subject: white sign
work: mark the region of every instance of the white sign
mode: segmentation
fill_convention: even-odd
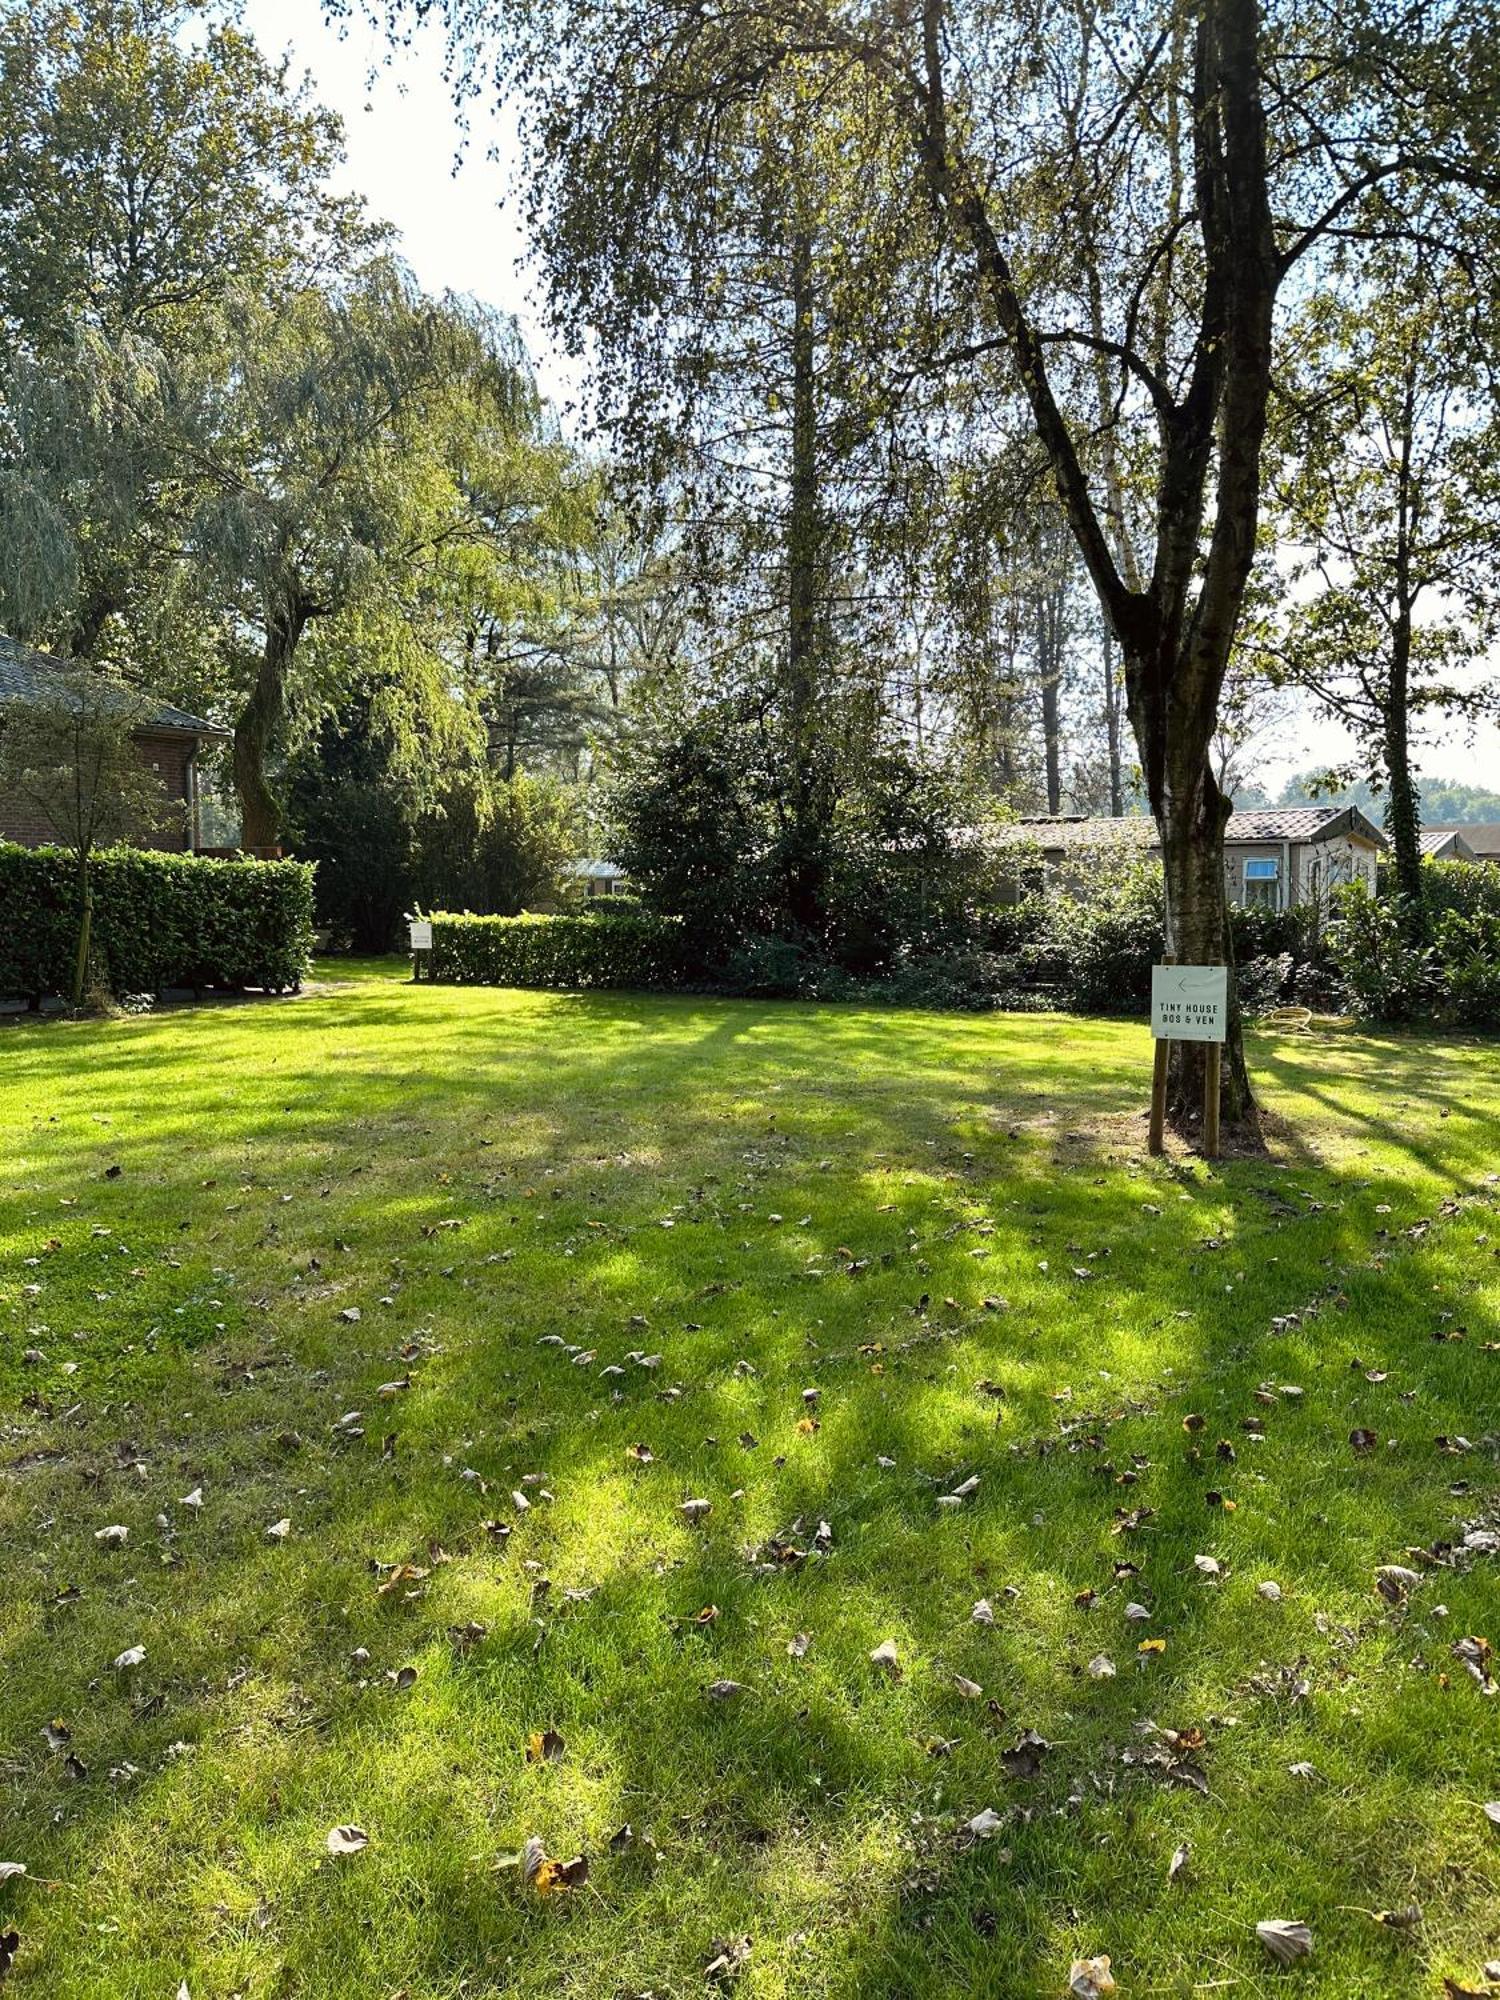
[[[431,920],[413,920],[409,922],[410,950],[414,953],[418,951],[431,951],[433,944],[433,935]]]
[[[1217,966],[1158,965],[1152,968],[1151,1027],[1154,1038],[1188,1041],[1224,1042],[1227,1034],[1227,967]]]

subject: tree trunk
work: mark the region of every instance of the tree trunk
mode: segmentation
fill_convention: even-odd
[[[1039,593],[1037,601],[1037,640],[1043,734],[1045,779],[1048,814],[1059,815],[1062,805],[1060,684],[1062,671],[1060,640],[1061,621],[1059,601],[1062,589],[1056,586]]]
[[[1384,759],[1387,783],[1387,825],[1392,840],[1394,885],[1400,900],[1400,925],[1409,942],[1419,944],[1425,940],[1427,926],[1420,846],[1420,807],[1410,762],[1408,715],[1411,630],[1409,613],[1400,612],[1393,639],[1390,675],[1384,719]]]
[[[1252,564],[1259,516],[1260,460],[1270,391],[1273,311],[1282,273],[1271,214],[1259,57],[1260,0],[1202,0],[1193,10],[1193,211],[1203,250],[1194,354],[1180,389],[1132,353],[1130,366],[1155,407],[1159,437],[1153,570],[1143,589],[1122,576],[1106,518],[1099,514],[1072,426],[1052,388],[1048,350],[987,205],[983,179],[954,143],[945,90],[946,0],[922,0],[922,88],[911,114],[929,188],[973,250],[978,282],[1015,360],[1035,432],[1050,462],[1059,498],[1102,608],[1125,654],[1128,709],[1163,850],[1169,949],[1184,959],[1227,963],[1230,948],[1222,834],[1228,808],[1208,763],[1221,688]],[[1247,1140],[1258,1137],[1237,1012],[1232,1006],[1222,1072],[1221,1123]],[[1201,1109],[1202,1049],[1175,1049],[1170,1104],[1175,1124],[1189,1125]]]
[[[80,901],[80,918],[71,1001],[75,1012],[82,1008],[86,992],[91,943],[93,908],[93,890],[89,855],[85,852],[79,856],[78,874]]]
[[[1420,850],[1420,819],[1409,749],[1410,675],[1414,596],[1411,577],[1412,530],[1416,505],[1412,461],[1415,438],[1416,356],[1408,360],[1403,386],[1403,419],[1397,465],[1398,493],[1395,593],[1396,609],[1383,717],[1384,757],[1388,789],[1387,822],[1392,841],[1395,885],[1399,899],[1399,919],[1404,937],[1415,946],[1426,941],[1427,925]]]
[[[265,764],[285,716],[286,680],[311,611],[300,598],[294,597],[289,609],[268,615],[260,665],[252,692],[235,723],[232,748],[233,775],[241,814],[240,845],[249,851],[278,846],[282,828],[281,805],[269,785]]]
[[[1113,634],[1105,627],[1102,644],[1102,680],[1103,712],[1106,734],[1111,817],[1120,818],[1124,813],[1121,698],[1119,686],[1115,672]]]
[[[790,259],[792,426],[787,552],[788,624],[787,655],[787,719],[791,748],[789,846],[786,863],[789,908],[794,924],[809,937],[819,935],[823,926],[828,806],[825,757],[818,709],[823,630],[823,537],[817,457],[815,303],[811,236],[804,227],[793,234]]]
[[[1179,964],[1230,966],[1230,1011],[1221,1067],[1220,1126],[1255,1136],[1258,1126],[1243,1048],[1241,1016],[1232,971],[1233,957],[1224,855],[1224,831],[1232,806],[1215,779],[1209,753],[1210,732],[1200,711],[1196,728],[1183,728],[1186,716],[1169,723],[1168,704],[1152,698],[1164,678],[1127,660],[1127,676],[1133,692],[1132,713],[1162,850],[1166,954]],[[1172,1045],[1168,1091],[1168,1114],[1178,1130],[1197,1131],[1202,1121],[1206,1067],[1205,1043],[1177,1042]]]

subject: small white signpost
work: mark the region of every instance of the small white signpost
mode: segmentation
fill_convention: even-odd
[[[432,922],[427,919],[409,919],[409,947],[413,960],[413,980],[419,980],[424,954],[431,954],[433,942]]]
[[[1151,1028],[1156,1044],[1148,1147],[1153,1155],[1163,1151],[1170,1042],[1197,1041],[1206,1043],[1203,1150],[1210,1158],[1218,1155],[1221,1048],[1228,1031],[1228,969],[1224,966],[1177,965],[1169,962],[1152,967]]]
[[[1157,1039],[1223,1042],[1227,1034],[1227,968],[1223,966],[1194,966],[1163,964],[1152,968],[1151,1017],[1152,1033]]]

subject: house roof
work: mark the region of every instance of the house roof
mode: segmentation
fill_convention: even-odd
[[[1500,823],[1476,823],[1427,828],[1424,836],[1458,834],[1476,855],[1491,859],[1500,858]]]
[[[1232,814],[1224,832],[1227,846],[1287,841],[1295,843],[1319,842],[1347,833],[1384,848],[1387,844],[1384,834],[1356,808],[1327,805],[1249,810]],[[1116,818],[1093,818],[1063,815],[1024,818],[1003,831],[1012,842],[1033,841],[1043,848],[1068,850],[1119,844],[1147,850],[1156,846],[1158,838],[1154,819],[1140,814]]]
[[[0,704],[39,700],[56,691],[58,676],[74,663],[27,646],[0,633]],[[150,705],[139,726],[142,730],[214,739],[226,738],[229,733],[212,723],[147,694],[142,697]]]
[[[1420,852],[1425,856],[1432,857],[1440,856],[1449,848],[1460,859],[1473,859],[1475,852],[1461,827],[1423,828],[1419,837]]]

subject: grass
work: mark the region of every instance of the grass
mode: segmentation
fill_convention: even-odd
[[[1270,1160],[1147,1162],[1141,1145],[1150,1045],[1133,1024],[407,987],[372,965],[285,1004],[7,1030],[0,1038],[0,1850],[31,1873],[0,1885],[0,1927],[22,1934],[10,1986],[54,2000],[229,2000],[701,1994],[721,1945],[752,1939],[735,1990],[753,1996],[1061,1995],[1074,1957],[1110,1953],[1123,1994],[1436,1995],[1500,1952],[1500,1846],[1481,1809],[1500,1793],[1500,1713],[1450,1647],[1497,1624],[1497,1559],[1413,1557],[1497,1512],[1500,1065],[1493,1044],[1353,1035],[1256,1042],[1252,1065],[1281,1131]],[[589,1856],[587,1884],[541,1897],[496,1862],[536,1833],[552,1857]],[[1306,1918],[1314,1955],[1279,1971],[1253,1936],[1261,1918]],[[1385,1604],[1372,1580],[1391,1561],[1423,1572],[1406,1605]],[[369,1832],[365,1852],[334,1861],[324,1835],[346,1821]],[[1027,1729],[1049,1741],[1034,1777],[1013,1752]],[[527,1762],[529,1736],[558,1731],[562,1759]],[[1394,1930],[1366,1913],[1416,1905],[1423,1921]],[[1003,1822],[987,1841],[960,1831],[986,1807]],[[868,1659],[892,1640],[899,1681]]]

